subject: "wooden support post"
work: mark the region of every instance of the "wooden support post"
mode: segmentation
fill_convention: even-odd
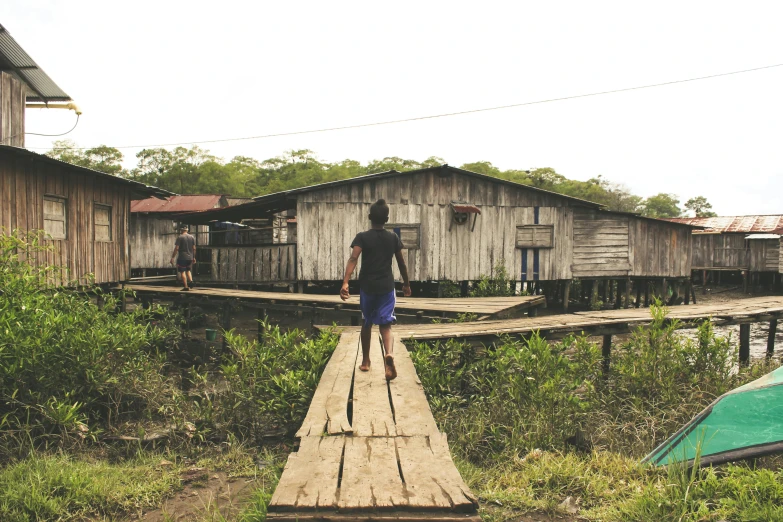
[[[120,303],[120,312],[125,313],[127,310],[127,298],[125,289],[125,285],[123,284],[120,291],[119,295]]]
[[[302,303],[298,303],[297,306],[300,310],[297,310],[296,315],[297,318],[299,319],[303,318],[303,310],[301,310],[301,308],[303,308],[303,304]]]
[[[695,290],[693,284],[691,284],[690,287],[691,296],[693,301],[693,304],[697,304],[697,298],[696,300]]]
[[[746,270],[741,271],[743,283],[743,293],[748,293],[748,274]]]
[[[305,294],[305,282],[303,281],[301,281],[297,283],[297,293],[303,294],[304,292]]]
[[[570,293],[572,282],[571,280],[567,280],[564,285],[563,296],[563,308],[564,312],[568,312],[570,296]]]
[[[663,304],[668,304],[668,282],[666,278],[663,278],[661,283],[662,287],[661,292],[661,300]]]
[[[267,310],[264,308],[257,308],[257,321],[258,325],[257,338],[259,344],[263,343],[264,330],[265,324],[267,320]]]
[[[749,351],[750,345],[750,326],[749,322],[744,324],[740,324],[740,337],[739,358],[739,362],[741,366],[747,366],[750,361],[750,355]]]
[[[624,289],[625,299],[624,308],[626,309],[630,308],[631,302],[631,290],[632,282],[630,278],[627,278],[624,282]]]
[[[592,283],[590,303],[589,304],[590,308],[593,309],[596,304],[598,300],[598,281],[593,279]]]
[[[650,281],[645,281],[644,298],[644,305],[645,307],[649,307],[650,303]]]
[[[294,286],[293,284],[289,284],[288,287],[288,292],[290,293],[294,293]]]
[[[690,304],[690,296],[692,292],[692,281],[689,279],[685,284],[685,289],[684,302],[685,306]]]
[[[531,306],[528,310],[528,316],[531,317],[536,317],[538,314],[538,307],[536,306]]]
[[[460,293],[462,297],[467,297],[469,292],[468,282],[469,281],[465,280],[460,282]]]
[[[636,295],[635,308],[639,308],[641,306],[642,300],[641,302],[642,295],[643,285],[646,285],[648,283],[646,281],[640,282],[637,281],[636,288]]]
[[[774,349],[776,333],[777,325],[777,319],[772,319],[769,324],[769,328],[767,344],[767,358],[774,356]]]
[[[615,295],[615,299],[614,308],[616,309],[620,309],[622,305],[622,291],[619,279],[617,282]]]
[[[610,281],[606,280],[602,282],[600,293],[600,299],[602,303],[607,303],[611,298]]]
[[[702,270],[702,294],[706,296],[707,290],[707,270],[705,269],[706,270]]]
[[[315,327],[316,317],[317,313],[315,305],[311,305],[310,316],[310,328],[313,335],[316,331]]]
[[[603,338],[602,352],[603,364],[603,371],[605,375],[608,374],[610,367],[611,350],[612,340],[612,335],[604,335]]]
[[[437,297],[439,298],[443,298],[443,286],[439,280],[437,283]]]

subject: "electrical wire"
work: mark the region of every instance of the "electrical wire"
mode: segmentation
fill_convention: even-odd
[[[79,122],[80,116],[80,114],[77,114],[77,117],[75,122],[72,128],[66,132],[59,134],[46,134],[26,132],[23,134],[27,135],[31,135],[49,137],[57,137],[66,135],[70,133],[75,129]]]
[[[156,144],[134,145],[126,145],[114,147],[118,149],[133,148],[145,148],[196,145],[262,139],[307,134],[319,133],[387,125],[486,112],[549,103],[647,89],[717,78],[782,67],[783,63],[703,76],[657,83],[568,96],[475,109],[385,121],[306,130],[276,133],[254,136]],[[76,147],[75,149],[84,150],[91,147]]]

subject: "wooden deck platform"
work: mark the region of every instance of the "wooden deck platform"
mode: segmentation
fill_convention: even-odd
[[[342,301],[339,295],[323,295],[313,294],[257,291],[217,288],[197,287],[189,292],[182,292],[179,287],[168,286],[131,284],[125,287],[139,294],[166,296],[174,296],[178,298],[197,299],[209,298],[216,299],[233,299],[248,303],[265,304],[271,309],[277,308],[284,309],[288,306],[315,306],[323,309],[359,311],[359,298],[357,294],[346,301]],[[421,312],[422,316],[434,317],[444,315],[450,316],[472,312],[481,318],[503,317],[544,304],[545,299],[543,295],[530,296],[475,298],[432,298],[398,297],[395,310],[415,314]]]
[[[305,420],[297,434],[301,441],[298,450],[290,455],[269,507],[268,519],[283,522],[326,520],[365,520],[444,521],[467,520],[478,522],[477,499],[462,480],[451,458],[445,434],[439,432],[412,362],[404,345],[397,341],[393,349],[399,378],[388,383],[384,376],[383,350],[379,338],[373,338],[370,372],[362,372],[357,368],[361,361],[358,332],[345,332],[323,373]]]
[[[608,335],[625,333],[640,325],[650,322],[650,310],[645,308],[580,312],[538,317],[527,317],[503,321],[495,320],[476,322],[428,324],[409,324],[397,325],[394,330],[395,334],[402,339],[429,340],[459,338],[484,340],[505,335],[525,335],[536,331],[548,338],[558,338],[569,334]],[[711,304],[693,305],[685,307],[677,306],[669,308],[668,318],[681,320],[686,328],[709,317],[714,324],[745,324],[783,318],[783,296],[765,296]],[[355,328],[342,328],[341,331],[351,331]]]

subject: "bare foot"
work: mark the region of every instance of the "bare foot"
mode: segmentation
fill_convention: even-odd
[[[362,362],[362,363],[359,368],[361,371],[366,372],[370,370],[370,362]]]
[[[386,380],[389,381],[394,379],[397,377],[397,373],[396,368],[394,363],[394,359],[392,355],[386,355],[385,358],[386,369],[385,374]]]

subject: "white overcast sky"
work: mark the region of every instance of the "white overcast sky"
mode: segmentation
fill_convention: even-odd
[[[783,63],[783,2],[667,1],[650,2],[432,1],[359,2],[323,1],[158,1],[2,0],[0,21],[39,65],[81,106],[85,113],[69,138],[81,145],[152,145],[268,134],[406,118],[553,98],[688,78]],[[292,149],[312,148],[323,161],[368,160],[390,156],[421,160],[437,155],[453,166],[486,159],[502,169],[551,167],[568,177],[583,180],[601,174],[643,196],[669,191],[685,199],[704,194],[720,214],[783,213],[783,165],[781,151],[783,123],[783,66],[762,71],[659,88],[431,120],[327,133],[201,145],[226,160],[237,154],[265,159]],[[75,117],[71,112],[28,110],[27,131],[53,134],[69,129]],[[27,136],[27,147],[45,150],[54,138]],[[131,165],[138,148],[122,149]]]

